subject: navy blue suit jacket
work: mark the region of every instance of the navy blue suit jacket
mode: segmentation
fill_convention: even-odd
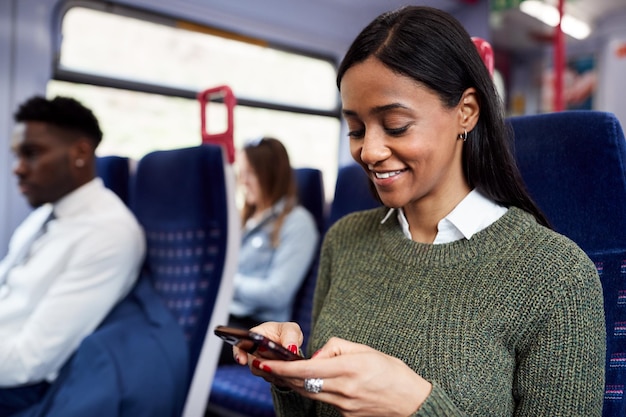
[[[16,417],[138,417],[142,416],[161,417],[178,417],[181,413],[188,389],[188,348],[182,330],[148,282],[143,278],[133,290],[107,317],[98,329],[84,340],[74,355],[62,369],[59,376],[41,402],[17,414]]]

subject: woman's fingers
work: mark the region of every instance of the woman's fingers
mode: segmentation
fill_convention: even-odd
[[[293,353],[299,353],[303,340],[303,334],[298,324],[293,322],[265,322],[258,326],[252,328],[251,331],[260,334],[285,347]],[[233,357],[236,363],[243,365],[250,364],[255,357],[236,347],[233,347]]]
[[[249,330],[260,334],[285,347],[295,353],[297,353],[303,342],[303,334],[299,325],[294,322],[266,322]]]
[[[330,358],[348,354],[361,353],[375,352],[375,350],[365,345],[355,343],[335,337],[333,337],[319,350],[312,355],[312,359]]]
[[[334,405],[341,411],[342,415],[354,417],[383,415],[388,416],[407,416],[414,412],[430,393],[431,384],[418,375],[400,360],[384,354],[369,347],[339,339],[331,339],[312,359],[291,362],[260,360],[256,364],[257,369],[270,374],[274,381],[278,380],[301,395]]]

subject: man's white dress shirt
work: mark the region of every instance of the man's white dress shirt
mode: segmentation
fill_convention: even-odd
[[[0,387],[11,387],[48,380],[54,380],[59,370],[85,337],[95,329],[116,303],[126,295],[136,281],[145,253],[145,241],[143,231],[131,212],[113,192],[105,188],[101,180],[96,178],[64,197],[53,205],[54,218],[47,223],[45,233],[34,242],[26,258],[19,264],[12,267],[6,276],[6,287],[0,302]],[[51,210],[49,204],[34,210],[16,230],[9,245],[9,253],[0,263],[1,272],[32,232],[34,223],[41,224],[42,212]]]

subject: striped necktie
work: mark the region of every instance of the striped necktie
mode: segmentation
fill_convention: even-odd
[[[11,290],[7,282],[8,276],[12,269],[26,260],[30,254],[31,248],[35,241],[39,238],[46,232],[49,221],[54,220],[54,213],[51,205],[45,209],[41,208],[42,212],[38,214],[38,219],[34,223],[30,232],[19,247],[14,250],[10,250],[5,260],[0,267],[0,299],[6,297]]]

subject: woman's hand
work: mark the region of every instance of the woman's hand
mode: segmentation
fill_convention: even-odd
[[[293,353],[298,353],[303,342],[303,334],[298,324],[294,322],[266,322],[249,330],[251,331],[260,334],[285,347]],[[236,362],[241,365],[245,365],[255,358],[253,355],[249,355],[243,350],[233,347],[233,356]]]
[[[285,347],[293,353],[299,353],[301,345],[303,342],[303,334],[298,324],[294,322],[266,322],[249,330],[260,334]],[[260,359],[236,347],[233,347],[233,356],[236,362],[241,365],[249,364],[252,373],[265,379],[269,382],[278,386],[283,387],[286,385],[284,381],[262,370]]]
[[[262,375],[271,382],[279,381],[280,385],[288,387],[306,397],[332,404],[345,416],[355,417],[392,416],[407,417],[414,413],[422,404],[430,393],[433,385],[413,371],[399,359],[386,355],[367,346],[333,337],[323,348],[316,352],[311,360],[289,362],[262,360],[255,361],[252,365],[252,369],[256,369],[255,373]],[[317,393],[307,392],[304,388],[304,380],[309,378],[318,378],[323,380],[321,392]]]

